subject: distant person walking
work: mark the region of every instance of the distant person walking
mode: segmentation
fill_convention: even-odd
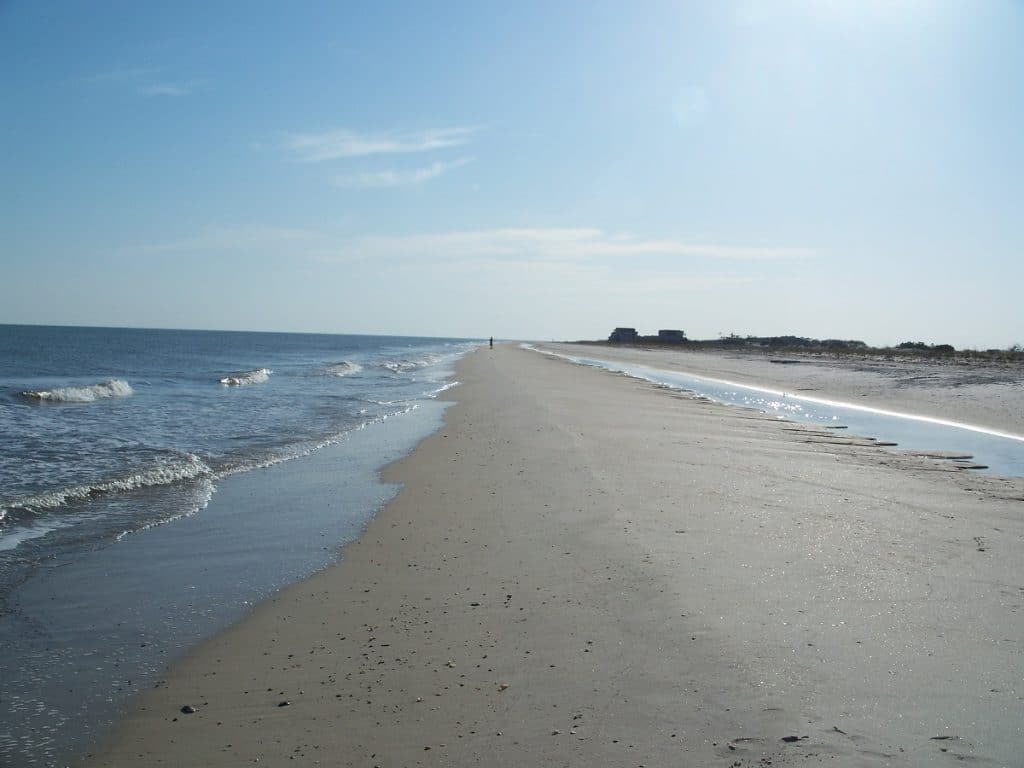
[[[493,348],[493,337],[490,337],[489,340],[489,345],[492,350]]]

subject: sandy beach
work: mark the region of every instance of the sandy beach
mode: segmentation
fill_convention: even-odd
[[[330,568],[282,592],[175,664],[158,687],[137,697],[125,721],[82,762],[89,767],[139,765],[505,766],[832,765],[850,766],[1019,765],[1024,717],[1024,481],[953,470],[938,462],[914,461],[856,441],[828,440],[755,412],[723,406],[509,345],[473,352],[460,363],[445,426],[383,475],[404,487]],[[1019,386],[996,384],[1007,397],[1001,406],[960,387],[897,387],[853,373],[808,371],[823,392],[863,391],[872,403],[955,415],[1006,428],[1021,420]]]

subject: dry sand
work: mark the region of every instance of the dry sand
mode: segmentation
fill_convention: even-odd
[[[406,487],[343,552],[341,563],[280,594],[174,666],[160,687],[136,699],[134,712],[85,765],[580,766],[953,765],[1019,765],[1023,718],[1024,482],[942,470],[939,464],[915,464],[875,448],[822,442],[758,414],[694,400],[635,380],[508,346],[475,352],[462,362],[445,427],[384,473]]]

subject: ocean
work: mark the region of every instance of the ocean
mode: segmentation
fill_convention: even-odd
[[[379,483],[377,469],[404,454],[440,424],[444,406],[435,398],[450,386],[454,362],[480,341],[406,337],[19,326],[0,326],[0,664],[0,765],[49,766],[77,755],[108,728],[132,693],[154,683],[168,663],[200,640],[242,616],[257,601],[329,564],[395,490]]]

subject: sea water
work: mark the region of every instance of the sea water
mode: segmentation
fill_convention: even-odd
[[[464,340],[334,335],[0,326],[0,765],[53,765],[82,749],[113,720],[129,694],[154,681],[168,661],[246,611],[253,602],[331,562],[339,543],[354,537],[371,514],[395,492],[378,483],[376,469],[403,454],[439,424],[443,407],[434,398],[451,385],[452,363],[479,342]],[[337,503],[309,505],[307,497]],[[289,475],[273,475],[287,461]]]

